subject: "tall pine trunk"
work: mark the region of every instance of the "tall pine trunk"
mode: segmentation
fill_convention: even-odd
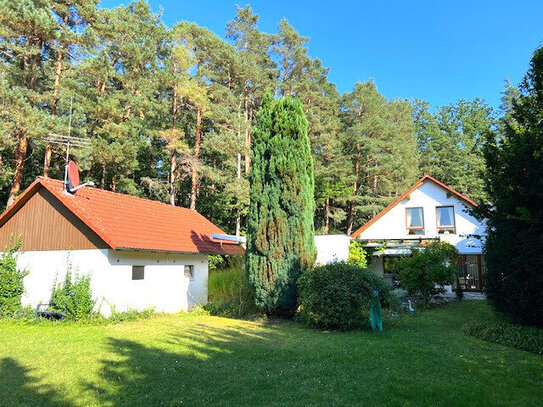
[[[195,140],[194,155],[194,159],[192,167],[191,186],[191,195],[190,210],[196,210],[196,203],[198,188],[198,165],[199,153],[201,141],[201,126],[202,112],[200,108],[197,109],[196,133]]]
[[[175,148],[173,148],[171,152],[170,162],[169,179],[170,204],[175,207],[175,195],[176,169],[177,165]],[[172,98],[172,136],[175,137],[176,124],[177,104],[177,95],[174,87]],[[176,70],[174,66],[174,75]]]
[[[169,173],[170,204],[175,207],[175,187],[176,175],[175,177],[176,169],[176,156],[175,151],[172,151],[170,159],[170,175]]]
[[[251,140],[251,136],[249,120],[250,120],[249,113],[249,109],[248,98],[246,95],[244,105],[245,132],[245,138],[247,149],[247,151],[250,151],[252,141]],[[250,170],[250,162],[251,160],[249,152],[245,157],[245,174],[248,175]]]
[[[238,213],[238,215],[236,218],[236,236],[238,236],[239,238],[241,231],[241,217]],[[239,152],[237,155],[237,178],[240,179],[241,177],[241,155]]]
[[[62,52],[59,52],[56,65],[54,86],[53,91],[53,95],[51,103],[51,116],[56,116],[57,112],[58,100],[59,89],[60,83],[60,78],[62,70]],[[52,155],[52,145],[48,143],[45,150],[44,165],[43,171],[44,177],[49,177],[50,168]]]
[[[28,145],[28,139],[26,135],[26,130],[19,130],[18,135],[18,142],[15,148],[15,171],[12,185],[10,191],[9,197],[7,203],[8,206],[10,206],[16,198],[20,191],[22,183],[24,170],[25,161]]]
[[[325,202],[325,222],[323,230],[324,235],[329,233],[330,213],[330,198],[327,198]]]
[[[56,63],[55,74],[55,79],[54,83],[52,99],[51,104],[51,116],[56,116],[57,112],[58,103],[59,97],[60,83],[62,72],[62,63],[66,46],[62,45],[59,51]],[[44,165],[43,171],[44,177],[49,177],[50,168],[52,156],[52,145],[48,143],[45,150]],[[66,14],[63,20],[65,26],[68,21],[68,15]]]
[[[353,224],[354,224],[355,208],[355,201],[354,197],[355,197],[358,191],[358,183],[360,171],[360,163],[361,155],[360,144],[357,144],[356,149],[357,147],[357,152],[355,164],[355,180],[353,186],[353,197],[349,204],[349,212],[347,230],[347,234],[350,235],[352,234]]]

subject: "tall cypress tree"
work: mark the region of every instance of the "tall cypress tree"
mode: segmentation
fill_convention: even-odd
[[[301,103],[288,97],[274,101],[271,95],[267,94],[258,113],[252,148],[252,166],[249,178],[250,184],[250,204],[248,218],[246,261],[246,271],[255,296],[257,305],[269,312],[289,313],[296,307],[297,281],[300,274],[311,267],[315,259],[314,230],[313,220],[314,210],[314,172],[309,140],[307,134],[307,122]]]
[[[493,308],[520,323],[543,326],[543,254],[542,249],[543,243],[543,47],[535,51],[529,70],[520,88],[520,94],[513,99],[510,115],[506,117],[502,126],[500,137],[493,133],[488,134],[485,146],[485,155],[487,167],[486,187],[491,205],[482,205],[478,211],[488,219],[487,238],[485,245],[485,258],[487,267],[485,291]]]

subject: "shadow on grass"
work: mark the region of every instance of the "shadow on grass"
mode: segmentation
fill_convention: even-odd
[[[181,331],[173,330],[160,342],[148,344],[127,339],[108,338],[107,342],[109,358],[101,360],[100,378],[95,382],[85,382],[84,387],[98,398],[98,405],[119,406],[175,406],[259,404],[263,401],[253,400],[255,390],[264,386],[266,382],[260,383],[263,366],[256,366],[253,360],[261,358],[274,343],[281,343],[281,334],[277,328],[272,326],[265,329],[240,331],[235,329],[212,328],[208,325],[197,324]],[[268,374],[274,375],[282,368],[276,359],[272,365],[264,367]]]
[[[57,390],[47,385],[41,384],[39,379],[31,376],[31,370],[21,365],[15,360],[11,358],[4,358],[0,360],[0,387],[3,391],[0,397],[2,406],[6,407],[13,406],[36,406],[68,407],[72,404],[63,400]],[[63,385],[59,382],[59,386]]]

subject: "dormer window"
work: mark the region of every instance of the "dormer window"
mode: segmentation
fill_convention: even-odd
[[[415,208],[406,208],[406,222],[407,234],[412,235],[424,235],[424,224],[423,207],[417,207]]]
[[[452,206],[442,206],[436,207],[437,225],[437,229],[439,234],[456,234],[455,220],[454,207]]]

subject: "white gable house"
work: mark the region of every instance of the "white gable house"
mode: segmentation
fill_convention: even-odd
[[[351,237],[362,242],[367,249],[381,249],[373,251],[378,255],[372,257],[371,268],[378,274],[387,275],[387,260],[392,256],[405,255],[410,253],[412,247],[422,244],[426,241],[438,240],[447,242],[455,246],[461,255],[460,272],[460,282],[466,291],[481,291],[482,287],[481,277],[484,267],[482,249],[485,233],[485,223],[478,220],[470,214],[470,210],[477,206],[475,202],[432,177],[427,174],[388,206],[354,233]]]

